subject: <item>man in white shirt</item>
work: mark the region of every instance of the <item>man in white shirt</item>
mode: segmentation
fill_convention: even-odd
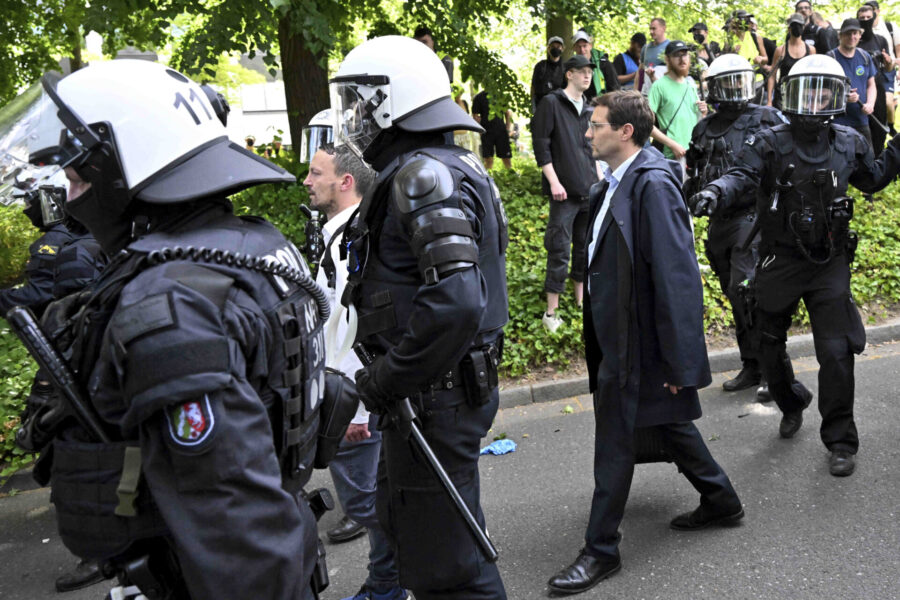
[[[325,250],[316,281],[325,290],[331,301],[332,313],[326,325],[326,366],[352,376],[362,365],[352,350],[342,354],[339,350],[348,334],[347,311],[340,303],[348,275],[346,260],[340,258],[340,240],[344,229],[363,197],[374,181],[374,174],[346,145],[336,148],[325,144],[311,158],[309,172],[303,184],[308,190],[311,208],[325,213],[328,220],[323,227]],[[329,464],[337,495],[345,514],[341,524],[327,533],[333,542],[355,538],[356,524],[368,529],[370,545],[368,578],[353,600],[407,600],[408,594],[399,584],[393,552],[375,514],[375,492],[377,468],[381,444],[381,434],[375,427],[376,418],[368,413],[360,401],[357,413],[350,424],[336,456]]]

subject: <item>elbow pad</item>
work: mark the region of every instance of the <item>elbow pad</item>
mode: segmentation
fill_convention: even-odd
[[[416,157],[398,171],[393,182],[392,199],[410,239],[411,246],[426,284],[432,285],[451,273],[478,264],[478,249],[474,230],[463,209],[459,183],[451,170],[444,164],[430,157]]]

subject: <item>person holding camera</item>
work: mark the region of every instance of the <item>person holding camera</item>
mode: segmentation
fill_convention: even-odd
[[[854,356],[865,348],[865,331],[850,290],[850,268],[858,237],[848,226],[853,213],[853,199],[847,196],[849,184],[869,193],[883,189],[900,170],[900,143],[894,138],[882,158],[875,160],[871,148],[860,133],[832,120],[845,111],[850,83],[836,60],[828,56],[814,55],[800,59],[784,81],[784,111],[790,122],[748,136],[733,167],[687,200],[694,215],[725,213],[749,194],[759,191],[757,209],[761,236],[759,262],[756,272],[756,317],[760,335],[760,360],[771,394],[783,414],[779,428],[781,438],[792,438],[802,426],[803,411],[810,403],[814,394],[795,378],[785,347],[787,331],[801,298],[809,312],[819,370],[819,408],[822,418],[820,437],[830,452],[829,469],[834,477],[853,474],[859,442],[853,415],[854,391]]]

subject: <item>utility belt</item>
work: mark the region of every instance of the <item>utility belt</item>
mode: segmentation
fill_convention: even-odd
[[[420,402],[423,397],[433,396],[434,392],[453,390],[462,387],[466,390],[465,398],[460,398],[457,404],[466,403],[473,407],[482,406],[490,402],[493,390],[499,385],[499,367],[502,357],[502,338],[496,342],[472,348],[463,358],[460,363],[431,385],[423,389],[418,395]],[[448,408],[454,404],[443,406]]]
[[[751,206],[723,214],[720,216],[715,216],[714,220],[722,222],[727,222],[752,216],[755,218],[756,212],[756,206]]]

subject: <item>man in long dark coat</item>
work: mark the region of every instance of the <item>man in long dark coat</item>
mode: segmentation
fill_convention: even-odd
[[[620,569],[619,530],[635,466],[635,428],[653,428],[680,470],[701,495],[699,508],[674,518],[671,528],[685,531],[736,523],[744,516],[742,505],[723,469],[714,461],[693,421],[701,416],[697,389],[708,385],[711,379],[702,323],[702,288],[687,211],[681,191],[679,167],[651,148],[642,149],[653,127],[653,115],[645,99],[636,91],[603,94],[591,103],[595,106],[587,136],[591,140],[594,157],[610,164],[604,181],[592,188],[584,322],[587,361],[596,419],[595,458],[595,487],[584,546],[576,560],[548,581],[551,590],[558,593],[581,593]]]

